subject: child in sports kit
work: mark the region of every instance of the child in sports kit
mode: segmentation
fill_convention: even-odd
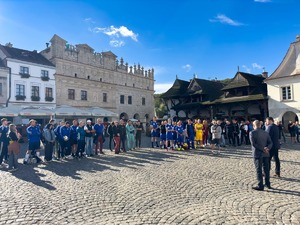
[[[183,146],[184,140],[184,128],[181,121],[179,121],[178,120],[177,125],[175,129],[177,134],[177,140],[178,150],[181,151],[179,150],[184,150]]]
[[[171,119],[168,119],[168,123],[164,126],[166,126],[166,138],[167,146],[167,150],[170,149],[174,150],[173,136],[174,126],[172,124]]]
[[[160,143],[161,149],[167,149],[166,138],[166,127],[167,121],[162,121],[162,123],[160,129]]]
[[[177,148],[177,134],[176,130],[177,124],[176,122],[173,122],[173,140],[174,148]]]
[[[156,143],[156,147],[159,147],[158,142],[159,133],[157,131],[158,127],[158,123],[156,121],[156,117],[153,117],[153,119],[150,123],[151,129],[151,140],[152,148],[154,148],[154,140]]]

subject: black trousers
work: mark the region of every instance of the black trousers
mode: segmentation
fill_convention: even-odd
[[[113,135],[109,135],[109,149],[112,150],[112,149]]]
[[[85,151],[85,141],[83,140],[78,140],[77,149],[76,155],[77,157],[81,157],[82,156],[84,151]]]
[[[280,164],[279,153],[279,149],[274,148],[273,147],[270,151],[269,166],[270,171],[271,169],[271,161],[274,156],[275,164],[275,173],[278,175],[280,175]]]
[[[45,143],[45,160],[49,161],[52,160],[53,151],[54,143],[46,142]]]
[[[135,136],[136,142],[136,147],[139,147],[140,149],[141,145],[141,134],[136,134],[136,138]]]
[[[254,158],[254,162],[256,170],[256,178],[258,183],[258,187],[262,189],[264,188],[263,181],[262,169],[264,170],[265,178],[265,183],[268,187],[270,184],[270,165],[269,167],[270,158],[268,157],[262,157],[258,158]]]

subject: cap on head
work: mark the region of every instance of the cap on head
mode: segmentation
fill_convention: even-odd
[[[91,123],[91,120],[87,120],[87,123]]]

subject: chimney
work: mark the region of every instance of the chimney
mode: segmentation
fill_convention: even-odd
[[[12,48],[13,47],[13,43],[12,45],[10,42],[8,44],[7,42],[5,46]]]
[[[263,73],[262,71],[262,77],[267,78],[268,78],[268,72],[264,71]]]
[[[299,42],[300,40],[300,36],[298,34],[296,37],[296,42]]]
[[[46,48],[50,47],[49,46],[49,43],[46,43]]]

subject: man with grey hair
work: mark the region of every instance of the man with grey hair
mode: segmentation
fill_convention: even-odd
[[[270,155],[269,152],[272,147],[273,144],[268,132],[265,131],[261,129],[260,130],[261,126],[260,121],[256,120],[253,122],[253,126],[254,130],[250,132],[250,139],[252,151],[252,155],[254,158],[254,163],[256,170],[256,175],[258,183],[258,185],[254,187],[251,188],[258,191],[263,191],[264,189],[263,181],[262,168],[264,169],[265,179],[265,185],[271,190],[270,177],[269,159]]]

